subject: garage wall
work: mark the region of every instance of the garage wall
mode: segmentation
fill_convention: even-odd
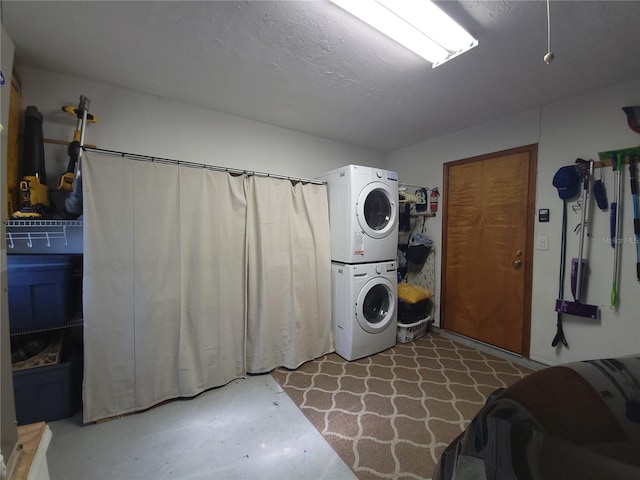
[[[613,250],[608,243],[609,213],[594,209],[589,254],[590,274],[585,302],[600,305],[601,319],[597,321],[565,316],[565,333],[571,348],[552,348],[550,344],[555,334],[556,314],[554,310],[558,287],[557,283],[560,249],[562,204],[552,183],[553,176],[560,166],[571,164],[579,157],[597,159],[597,152],[640,145],[640,136],[628,128],[622,106],[640,104],[640,80],[638,80],[528,111],[393,152],[387,157],[387,168],[398,171],[400,181],[442,187],[443,163],[534,143],[539,143],[536,208],[550,208],[551,223],[535,223],[535,236],[549,236],[549,249],[534,251],[532,309],[531,358],[548,365],[603,356],[627,355],[640,353],[640,285],[635,277],[636,254],[633,239],[632,207],[630,194],[628,168],[624,175],[624,206],[622,260],[622,275],[620,283],[620,306],[617,312],[609,309],[613,266]],[[440,215],[427,221],[428,228],[435,239],[440,254],[441,219]],[[570,233],[567,247],[567,258],[577,256],[577,237]],[[609,168],[603,173],[609,199],[613,197],[613,176]],[[579,222],[579,214],[570,210],[568,224],[570,232]],[[441,255],[436,256],[437,291],[439,296]]]
[[[572,163],[577,157],[596,158],[597,152],[640,144],[640,137],[628,128],[621,106],[640,104],[640,80],[628,83],[521,113],[384,155],[380,153],[208,110],[97,82],[22,66],[23,106],[36,105],[44,113],[44,137],[69,141],[75,124],[72,117],[60,111],[62,105],[76,105],[80,93],[92,98],[91,112],[98,116],[99,123],[88,127],[86,142],[104,148],[293,176],[313,177],[324,171],[351,163],[385,167],[398,171],[400,181],[429,187],[442,186],[442,163],[539,142],[537,208],[550,208],[551,223],[535,225],[535,235],[549,236],[549,250],[534,251],[531,358],[549,364],[589,358],[637,353],[640,349],[640,298],[635,273],[635,246],[628,241],[623,245],[623,272],[618,313],[609,309],[613,255],[611,247],[602,240],[608,230],[608,214],[596,211],[589,259],[592,270],[587,291],[587,301],[601,306],[601,320],[597,322],[567,318],[564,327],[571,349],[553,349],[550,344],[555,332],[554,300],[556,296],[560,238],[561,203],[551,183],[554,173],[560,166]],[[50,183],[55,182],[67,163],[65,147],[48,145],[45,152]],[[633,236],[627,172],[625,182],[624,237],[629,240]],[[441,237],[440,215],[427,221],[427,228],[438,244]],[[436,291],[439,296],[440,258],[436,255]],[[607,170],[604,179],[611,197],[612,191],[612,174]],[[568,255],[573,256],[577,250],[574,239],[569,238]],[[570,228],[578,222],[577,216],[569,220]]]
[[[63,105],[77,105],[81,94],[91,98],[90,112],[98,117],[98,123],[88,125],[85,142],[106,149],[284,175],[312,178],[325,171],[349,164],[383,166],[385,158],[383,153],[352,146],[238,117],[217,112],[106,84],[25,66],[18,66],[22,82],[22,106],[35,105],[44,115],[44,137],[70,142],[76,122],[72,116],[61,111]],[[47,145],[45,151],[48,184],[54,185],[67,164],[66,146]]]

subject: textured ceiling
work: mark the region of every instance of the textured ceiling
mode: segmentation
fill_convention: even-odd
[[[549,66],[541,60],[546,52],[546,2],[541,1],[452,1],[436,2],[479,40],[479,47],[437,68],[325,1],[246,2],[128,1],[46,2],[3,0],[2,22],[16,46],[16,62],[96,80],[372,149],[390,151],[563,98],[640,77],[640,1],[551,1],[552,46],[556,59]]]

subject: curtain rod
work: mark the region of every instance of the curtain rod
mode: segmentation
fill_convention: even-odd
[[[117,151],[93,147],[86,147],[81,148],[87,152],[93,152],[135,160],[168,164],[180,165],[193,168],[203,168],[211,170],[220,171],[240,175],[257,176],[281,179],[288,180],[294,182],[310,183],[321,185],[327,183],[320,180],[274,174],[262,172],[245,170],[199,163],[158,157]]]

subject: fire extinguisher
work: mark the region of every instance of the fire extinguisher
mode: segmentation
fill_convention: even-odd
[[[431,191],[429,198],[430,211],[434,214],[437,213],[438,208],[439,198],[440,195],[437,188],[432,188]]]

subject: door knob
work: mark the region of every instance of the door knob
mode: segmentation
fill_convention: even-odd
[[[516,268],[518,268],[522,265],[522,261],[518,259],[513,262],[513,266]]]

